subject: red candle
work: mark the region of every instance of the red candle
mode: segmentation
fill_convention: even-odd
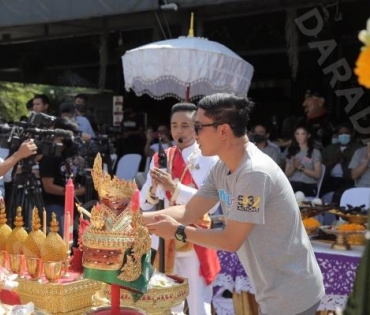
[[[137,189],[136,189],[132,197],[131,202],[131,211],[134,213],[138,211],[139,211],[140,207],[140,191]]]
[[[64,236],[66,236],[68,232],[68,237],[69,241],[73,240],[73,235],[74,203],[74,186],[73,182],[71,178],[69,178],[65,188],[65,201],[64,222]],[[67,216],[69,216],[70,220],[67,220]]]

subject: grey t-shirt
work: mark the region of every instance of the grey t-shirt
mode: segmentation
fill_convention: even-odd
[[[366,147],[362,147],[362,148],[357,149],[354,154],[348,167],[350,169],[354,169],[363,164],[366,158],[366,152],[367,148]],[[369,163],[365,171],[361,177],[357,180],[355,186],[358,187],[370,187],[370,163]]]
[[[281,160],[281,153],[278,148],[275,147],[271,145],[266,145],[261,151],[268,155],[269,156],[278,164],[280,164]]]
[[[302,150],[295,155],[295,158],[299,160],[300,162],[305,168],[313,170],[314,168],[314,164],[319,161],[321,162],[322,158],[320,150],[314,149],[313,150],[311,158],[307,157],[307,148],[306,150]],[[296,170],[289,178],[290,181],[306,183],[307,184],[317,184],[318,180],[303,173],[303,172]],[[287,158],[286,160],[287,164],[292,164],[292,160]]]
[[[264,314],[276,314],[293,315],[304,311],[319,301],[324,296],[324,289],[322,275],[306,232],[303,226],[298,206],[295,199],[294,193],[287,178],[278,165],[271,159],[264,154],[252,143],[248,143],[244,158],[237,170],[230,174],[226,165],[221,161],[216,163],[207,179],[196,193],[203,197],[219,197],[226,220],[226,225],[228,220],[252,223],[256,224],[237,252],[239,258],[256,289],[256,299]]]

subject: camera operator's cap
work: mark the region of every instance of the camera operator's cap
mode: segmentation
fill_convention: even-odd
[[[305,98],[312,96],[326,99],[326,94],[324,89],[320,87],[313,87],[311,88],[306,90],[305,94]]]
[[[67,102],[62,103],[59,107],[59,110],[60,114],[67,113],[75,113],[76,109],[74,104]]]

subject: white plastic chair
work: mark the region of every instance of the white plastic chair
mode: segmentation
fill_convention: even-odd
[[[144,171],[145,177],[149,171],[150,167],[151,160],[152,158],[150,157],[147,157],[146,160],[146,162]]]
[[[350,205],[354,207],[358,206],[365,205],[366,208],[369,208],[370,204],[370,187],[354,187],[356,188],[351,188],[346,190],[342,195],[340,201],[340,206],[345,206]]]
[[[322,170],[320,179],[318,183],[318,186],[316,198],[319,198],[321,187],[325,176],[326,168],[326,167],[323,163],[321,169]]]
[[[305,197],[305,199],[311,201],[315,198],[319,198],[321,187],[325,176],[326,166],[322,164],[321,171],[321,176],[317,184],[317,192],[316,196],[309,196]]]
[[[140,164],[142,157],[140,154],[126,154],[119,159],[116,172],[116,176],[120,179],[129,180],[134,179],[136,175],[138,172]]]
[[[347,209],[347,205],[350,205],[354,207],[358,206],[365,205],[365,208],[369,208],[370,204],[370,187],[354,187],[356,188],[351,188],[346,190],[342,195],[340,201],[340,207],[346,207]],[[332,224],[332,223],[335,219],[335,215],[330,213],[325,214],[329,217],[325,220],[324,219],[324,224]],[[345,221],[341,218],[340,217],[339,221],[343,222]]]
[[[326,166],[322,164],[321,171],[321,176],[317,184],[317,192],[316,196],[306,196],[305,199],[307,201],[311,201],[317,198],[319,198],[321,187],[325,176]],[[322,223],[324,219],[322,215],[320,214],[314,217]]]

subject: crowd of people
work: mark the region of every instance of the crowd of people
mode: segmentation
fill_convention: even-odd
[[[0,173],[1,179],[2,195],[9,196],[9,198],[5,198],[7,205],[23,201],[17,195],[18,186],[22,190],[27,189],[27,183],[16,182],[30,175],[34,175],[35,181],[39,187],[32,187],[32,194],[28,195],[36,194],[40,196],[34,199],[40,201],[50,217],[52,212],[56,213],[58,221],[63,224],[65,185],[69,177],[73,178],[75,182],[75,195],[79,198],[83,198],[87,189],[82,181],[78,182],[76,175],[80,167],[85,166],[76,164],[69,150],[72,146],[72,139],[67,139],[62,136],[56,136],[53,140],[55,146],[60,148],[60,152],[44,153],[41,148],[36,145],[34,139],[27,139],[17,148],[15,152],[10,151],[0,165]],[[50,102],[48,96],[43,94],[37,94],[26,104],[29,111],[29,116],[43,114],[51,118],[52,124],[46,128],[69,131],[75,136],[81,138],[81,142],[87,142],[95,138],[98,131],[98,126],[94,117],[87,115],[87,96],[83,94],[76,95],[73,102],[67,102],[60,104],[58,111],[59,115],[56,117],[48,116],[49,112]],[[27,163],[30,167],[26,171],[33,174],[22,174],[25,170],[24,165]],[[31,213],[30,209],[24,209],[27,216]],[[29,227],[29,217],[25,218],[27,226]],[[35,206],[41,206],[35,200]],[[23,120],[27,121],[29,117],[24,117]],[[10,200],[10,196],[17,200]],[[60,229],[61,236],[64,230]],[[8,183],[4,184],[4,178]],[[25,206],[25,204],[19,204],[19,206]]]
[[[149,232],[169,240],[163,249],[167,273],[176,273],[188,279],[190,289],[187,301],[190,315],[211,315],[212,283],[220,270],[216,250],[236,251],[241,262],[254,284],[261,315],[276,314],[314,314],[324,293],[321,273],[302,223],[294,192],[301,191],[307,196],[325,195],[326,201],[338,203],[343,192],[350,187],[370,187],[370,145],[364,146],[355,136],[352,126],[345,122],[338,124],[331,123],[322,91],[311,89],[305,95],[302,105],[306,116],[290,122],[290,137],[283,140],[270,138],[271,128],[264,122],[249,124],[253,103],[248,99],[229,94],[217,94],[205,97],[196,105],[189,103],[179,103],[172,106],[169,122],[161,122],[156,129],[146,126],[145,119],[131,108],[126,109],[116,147],[119,156],[129,153],[140,153],[150,161],[149,171],[140,193],[140,204]],[[82,199],[87,189],[84,183],[76,181],[79,164],[68,153],[72,140],[56,136],[54,141],[62,147],[61,155],[42,155],[32,139],[26,140],[4,160],[0,160],[0,176],[19,173],[18,163],[29,157],[34,159],[45,208],[48,213],[55,212],[59,221],[63,224],[65,185],[68,178],[75,178],[75,196]],[[86,143],[96,138],[100,131],[96,118],[87,109],[87,95],[76,95],[74,101],[60,104],[58,117],[50,128],[68,130]],[[47,114],[50,103],[46,95],[36,95],[28,105],[30,112]],[[210,215],[221,210],[227,222],[223,230],[211,229]],[[159,138],[167,156],[167,169],[163,170],[158,163]],[[165,210],[155,212],[159,199],[164,199]],[[180,305],[172,310],[176,314],[183,314],[184,306]],[[153,236],[153,254],[158,250],[158,240]],[[306,284],[297,291],[294,284],[303,280]],[[159,253],[153,263],[158,264]]]
[[[348,122],[333,123],[325,106],[325,93],[316,89],[311,89],[306,92],[302,106],[305,113],[305,117],[293,119],[289,116],[286,120],[289,126],[291,137],[284,140],[278,139],[270,140],[268,126],[264,124],[256,124],[251,130],[251,138],[261,150],[272,158],[283,170],[295,192],[302,191],[306,196],[313,197],[319,196],[324,199],[325,203],[339,204],[344,191],[353,187],[370,187],[369,154],[370,150],[361,142],[361,138],[356,136],[353,126]],[[321,184],[321,188],[318,192],[319,184]]]

